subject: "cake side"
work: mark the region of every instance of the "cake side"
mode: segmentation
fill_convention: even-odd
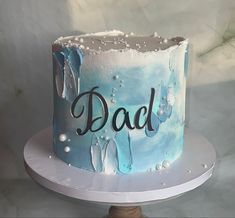
[[[180,156],[183,146],[186,78],[185,69],[187,65],[187,41],[180,37],[167,40],[155,35],[150,37],[127,35],[123,33],[106,33],[67,37],[56,40],[53,46],[54,104],[54,151],[57,156],[69,164],[87,170],[112,174],[121,173],[125,174],[158,170],[171,164]]]

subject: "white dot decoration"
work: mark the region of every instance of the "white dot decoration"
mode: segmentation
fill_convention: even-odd
[[[135,34],[132,32],[129,34],[132,36]]]
[[[91,49],[87,46],[86,49],[87,50]]]
[[[206,168],[208,167],[207,164],[202,164],[203,168],[207,169]]]
[[[108,141],[109,139],[108,135],[107,137],[106,135],[105,140]]]
[[[189,173],[193,172],[189,169],[186,171]]]
[[[162,169],[162,165],[160,164],[156,164],[155,170],[156,169],[157,170],[161,170]]]
[[[67,136],[64,134],[60,134],[59,136],[59,140],[62,142],[66,141],[67,140]]]
[[[49,155],[49,159],[53,158],[51,157],[53,156]]]
[[[163,167],[165,168],[169,168],[170,166],[170,162],[168,160],[164,160],[162,164]]]
[[[164,186],[167,184],[165,182],[161,182],[161,185]]]
[[[68,166],[70,167],[71,165],[69,162]]]
[[[129,35],[127,34],[123,35],[127,38]]]
[[[66,146],[64,149],[64,151],[67,153],[71,151],[69,150],[71,150],[69,146]]]
[[[168,39],[164,39],[163,42],[166,43],[168,42]]]
[[[80,39],[77,37],[75,37],[75,41],[78,41]]]
[[[84,41],[83,37],[82,39],[81,37],[79,40],[80,43],[83,43]]]

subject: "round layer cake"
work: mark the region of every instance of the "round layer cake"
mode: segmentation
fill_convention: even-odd
[[[105,32],[75,36],[61,37],[54,42],[53,47],[54,104],[53,133],[53,146],[55,154],[69,165],[94,172],[109,174],[126,174],[160,170],[169,167],[181,154],[183,149],[184,135],[186,79],[187,75],[187,57],[188,41],[181,37],[167,39],[160,37],[155,34],[151,36],[139,36],[132,34],[125,34],[119,31]]]

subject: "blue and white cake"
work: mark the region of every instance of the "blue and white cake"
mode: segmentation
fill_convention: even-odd
[[[156,33],[151,36],[137,36],[132,33],[126,34],[119,31],[111,31],[98,33],[66,37],[61,37],[53,43],[54,107],[53,131],[54,137],[54,151],[57,156],[68,164],[81,169],[99,173],[112,174],[127,174],[160,170],[169,167],[182,154],[184,139],[185,105],[185,98],[188,57],[187,52],[189,43],[184,38],[178,37],[170,39],[159,37]]]

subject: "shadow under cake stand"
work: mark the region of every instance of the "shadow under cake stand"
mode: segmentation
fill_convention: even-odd
[[[178,196],[199,186],[211,177],[215,162],[216,156],[213,146],[202,136],[189,129],[185,128],[185,142],[183,152],[179,159],[174,162],[169,168],[158,171],[142,173],[131,175],[107,175],[100,173],[94,173],[71,166],[59,159],[53,154],[52,145],[52,128],[47,128],[33,136],[26,144],[24,150],[24,156],[25,166],[28,173],[37,183],[49,189],[70,197],[97,203],[112,205],[109,210],[109,218],[131,217],[136,218],[142,217],[140,205],[154,203],[174,197]]]

